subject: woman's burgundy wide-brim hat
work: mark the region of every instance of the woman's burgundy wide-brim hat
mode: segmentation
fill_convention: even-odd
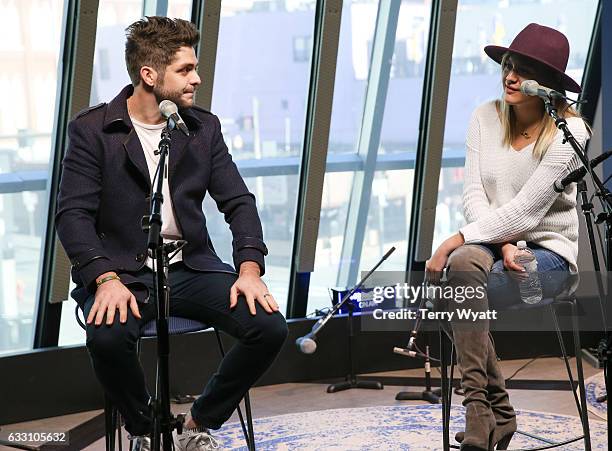
[[[569,42],[564,34],[554,29],[534,23],[531,23],[522,30],[514,39],[509,47],[490,45],[486,46],[484,50],[488,56],[498,63],[501,63],[503,56],[506,52],[511,52],[531,59],[543,64],[558,74],[560,83],[566,90],[577,93],[581,92],[581,86],[565,73],[569,57]]]

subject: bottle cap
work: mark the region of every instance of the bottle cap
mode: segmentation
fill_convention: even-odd
[[[519,249],[523,249],[527,248],[527,246],[526,241],[522,240],[517,242],[517,246]]]

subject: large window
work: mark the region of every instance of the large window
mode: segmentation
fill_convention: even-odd
[[[287,299],[297,192],[299,158],[303,143],[304,125],[312,49],[315,0],[290,2],[223,2],[221,16],[212,104],[212,111],[220,118],[226,143],[251,192],[255,194],[264,232],[264,237],[270,253],[267,259],[265,280],[284,312]],[[223,260],[231,262],[231,237],[227,225],[208,196],[204,205],[208,228],[216,250]]]
[[[169,0],[168,5],[168,10],[166,16],[172,18],[181,18],[186,20],[190,20],[191,14],[191,8],[192,0]]]
[[[0,41],[0,85],[2,89],[2,101],[0,105],[0,354],[32,348],[33,320],[36,310],[42,246],[46,228],[47,196],[45,180],[52,152],[52,135],[55,113],[58,57],[60,49],[63,0],[16,0],[0,2],[0,15],[3,19],[3,37]]]
[[[101,102],[110,102],[126,84],[130,84],[130,80],[126,69],[124,53],[125,47],[125,28],[135,21],[141,18],[143,7],[143,0],[100,0],[97,25],[97,29],[90,105],[95,105]]]
[[[329,306],[328,288],[351,286],[392,244],[397,250],[381,270],[403,270],[406,265],[415,159],[432,0],[345,0],[343,4],[327,162],[314,270],[311,276],[308,310]],[[316,0],[223,0],[214,80],[201,80],[213,84],[212,111],[219,116],[227,145],[250,190],[255,194],[269,250],[265,280],[285,311],[292,256],[301,152],[304,145],[305,118],[312,58]],[[56,109],[58,55],[61,46],[64,0],[0,0],[4,35],[0,43],[2,100],[0,112],[0,354],[31,348],[42,247],[46,230],[48,173]],[[507,45],[527,23],[536,22],[554,27],[567,34],[571,45],[568,73],[581,80],[598,0],[558,0],[551,9],[551,0],[459,0],[435,227],[433,247],[464,224],[461,201],[465,133],[470,114],[478,104],[501,95],[500,67],[486,56],[482,49],[488,43]],[[110,101],[129,80],[124,61],[125,28],[143,15],[144,8],[155,4],[146,0],[100,0],[95,44],[90,105]],[[227,225],[208,196],[203,204],[216,253],[231,263],[231,236]],[[62,309],[60,344],[83,343],[84,335],[75,322],[72,301]],[[167,16],[190,19],[192,0],[167,0]],[[387,49],[386,58],[380,58],[380,45]]]
[[[501,2],[497,0],[485,0],[477,1],[459,0],[456,26],[444,143],[443,169],[440,175],[438,202],[436,210],[436,225],[433,243],[433,249],[464,224],[461,196],[463,185],[463,167],[465,134],[471,113],[480,103],[500,97],[502,91],[500,67],[484,53],[483,48],[489,44],[508,46],[516,35],[528,24],[534,22],[552,27],[566,34],[570,43],[570,55],[567,72],[578,81],[582,80],[582,75],[592,34],[593,23],[598,0],[558,0],[553,4],[547,1],[515,2]]]
[[[379,1],[344,1],[343,7],[330,134],[330,141],[314,272],[311,276],[308,311],[330,306],[328,288],[350,286],[358,280],[360,271],[369,270],[393,244],[398,248],[381,270],[405,270],[407,257],[407,241],[412,200],[413,166],[416,151],[426,49],[431,5],[429,1],[402,1],[394,11],[379,10]],[[391,64],[387,71],[381,69],[381,62],[374,47],[384,46],[386,41],[391,47]],[[383,114],[372,114],[372,109],[384,104]]]

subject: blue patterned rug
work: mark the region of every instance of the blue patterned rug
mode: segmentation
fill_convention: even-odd
[[[256,445],[258,450],[323,450],[327,451],[382,450],[438,451],[442,448],[441,405],[409,405],[338,409],[282,415],[254,420]],[[563,441],[581,434],[581,426],[577,417],[530,411],[518,411],[518,429],[556,441]],[[223,449],[247,450],[239,423],[229,423],[214,433]],[[591,420],[590,424],[593,449],[607,449],[607,435],[605,422]],[[464,409],[453,405],[451,415],[451,443],[454,443],[454,433],[463,429]],[[524,435],[516,434],[509,447],[513,449],[523,449],[545,444]],[[581,441],[562,447],[564,451],[585,449]]]

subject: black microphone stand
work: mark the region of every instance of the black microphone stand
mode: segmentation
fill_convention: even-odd
[[[406,348],[394,348],[395,353],[411,357],[420,357],[424,358],[425,383],[425,390],[418,392],[401,391],[396,394],[395,400],[421,400],[426,401],[432,404],[436,404],[440,403],[441,389],[432,390],[431,381],[431,361],[428,343],[425,347],[425,353],[421,353],[416,346],[416,340],[422,318],[418,313]],[[418,307],[417,312],[421,312],[424,307],[427,300],[427,296],[422,296]]]
[[[354,388],[369,389],[382,389],[384,388],[382,383],[378,381],[362,380],[357,380],[355,372],[353,356],[354,330],[354,303],[348,300],[347,307],[349,313],[347,318],[348,326],[348,348],[347,353],[349,369],[349,374],[346,376],[345,381],[329,385],[327,388],[327,393],[334,393],[345,390]]]
[[[296,343],[303,353],[312,354],[316,349],[316,336],[325,325],[347,302],[350,298],[365,282],[371,275],[390,255],[396,248],[392,246],[387,252],[379,261],[351,290],[344,294],[341,300],[329,311],[325,317],[318,320],[313,326],[310,332],[303,337],[298,338]],[[383,389],[381,382],[363,381],[357,381],[355,374],[352,354],[353,336],[353,315],[352,304],[349,303],[349,315],[348,319],[349,335],[349,345],[348,352],[349,368],[350,374],[346,377],[346,381],[342,383],[330,385],[327,390],[328,394],[351,388],[360,388]],[[308,346],[310,350],[304,350],[302,341],[309,342]]]
[[[350,298],[363,284],[370,275],[388,258],[391,253],[395,251],[395,247],[392,247],[370,271],[362,278],[360,282],[347,293],[343,297],[334,307],[325,319],[319,328],[323,326],[330,318],[346,304],[349,312],[347,319],[348,323],[348,352],[347,352],[349,368],[349,373],[343,382],[332,384],[327,387],[327,393],[334,393],[345,390],[355,388],[380,390],[384,388],[382,383],[378,381],[371,381],[357,380],[355,372],[353,356],[354,326],[354,304],[350,302]]]
[[[585,151],[572,134],[565,119],[559,116],[551,100],[543,98],[546,112],[554,119],[556,127],[564,133],[564,142],[568,141],[591,177],[596,189],[596,195],[601,198],[605,211],[598,216],[597,223],[605,222],[605,256],[606,268],[608,272],[612,269],[612,217],[610,213],[612,206],[610,194],[597,175],[592,169]],[[601,274],[598,254],[594,234],[591,216],[594,205],[588,201],[586,182],[582,179],[578,183],[578,193],[580,194],[581,206],[585,219],[596,278],[605,336],[600,342],[599,349],[599,358],[604,366],[606,392],[611,385],[610,381],[612,366],[612,336],[607,327],[604,306],[607,306]],[[589,434],[587,406],[581,406],[582,410],[581,421],[587,435]],[[609,430],[612,423],[612,415],[608,411],[607,424]],[[590,450],[590,437],[585,437],[585,444]],[[581,399],[586,399],[585,393],[581,393]]]
[[[181,414],[175,418],[170,409],[168,364],[169,356],[169,341],[168,326],[170,289],[168,284],[169,252],[169,245],[164,245],[161,233],[162,224],[161,209],[163,198],[162,190],[167,158],[171,144],[170,132],[175,128],[176,124],[172,119],[168,119],[168,123],[162,132],[158,153],[160,156],[157,171],[155,190],[151,197],[151,214],[143,219],[143,230],[148,233],[148,241],[147,245],[152,257],[155,261],[154,276],[155,281],[154,300],[157,304],[157,316],[156,320],[157,338],[157,364],[155,397],[151,399],[151,405],[153,420],[151,438],[151,450],[158,451],[162,445],[164,451],[173,451],[173,445],[172,430],[177,429],[178,434],[182,433],[184,418]]]

